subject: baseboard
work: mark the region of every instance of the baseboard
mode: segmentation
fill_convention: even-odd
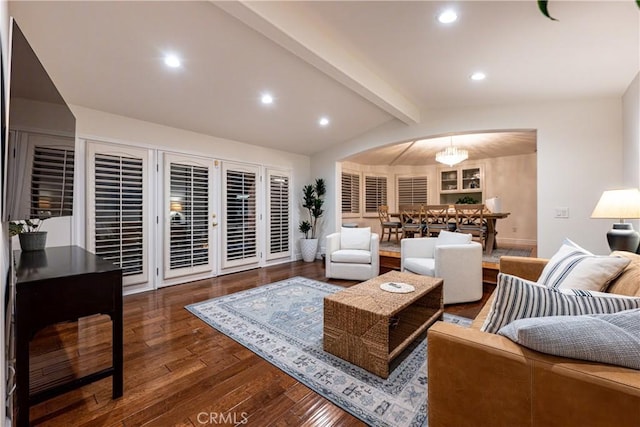
[[[497,238],[498,246],[502,245],[507,246],[537,246],[537,241],[534,239],[507,238]]]

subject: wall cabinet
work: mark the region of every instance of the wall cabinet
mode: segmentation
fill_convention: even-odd
[[[474,166],[464,166],[453,168],[440,169],[438,173],[439,192],[440,194],[440,203],[454,203],[459,198],[468,195],[472,198],[482,200],[482,193],[484,185],[484,169],[482,165],[476,165]]]

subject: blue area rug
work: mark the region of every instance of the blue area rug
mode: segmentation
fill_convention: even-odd
[[[246,347],[321,395],[368,424],[376,426],[427,426],[427,389],[426,338],[419,339],[403,353],[389,378],[383,379],[322,350],[323,297],[345,288],[301,277],[289,279],[199,303],[188,305],[186,309],[213,327]],[[465,318],[445,314],[445,321],[468,326],[471,321]]]

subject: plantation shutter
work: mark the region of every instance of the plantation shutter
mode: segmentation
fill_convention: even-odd
[[[223,167],[224,182],[223,187],[224,215],[223,244],[223,268],[249,264],[258,262],[257,240],[256,191],[258,176],[258,167],[231,164],[225,163]]]
[[[210,166],[206,160],[195,159],[167,154],[165,158],[165,179],[168,195],[165,191],[165,211],[167,215],[165,219],[165,238],[168,242],[165,252],[165,260],[164,277],[167,278],[209,271],[212,269],[210,235],[210,181],[211,175]]]
[[[421,204],[427,204],[427,176],[421,176],[419,177],[399,177],[397,181],[398,187],[398,206],[402,205]]]
[[[267,254],[267,259],[272,259],[286,257],[290,255],[290,240],[291,236],[290,217],[290,179],[289,174],[277,171],[267,171],[268,181],[267,200],[268,216],[268,234],[267,239],[268,243]]]
[[[379,205],[387,205],[387,178],[382,176],[365,176],[365,213],[377,213]]]
[[[91,144],[89,151],[89,196],[87,213],[89,249],[101,257],[112,262],[122,268],[124,286],[147,282],[147,260],[146,225],[148,216],[146,190],[144,179],[146,175],[146,151],[142,150],[113,148],[97,144]]]
[[[73,196],[74,150],[57,148],[45,146],[35,146],[32,168],[31,183],[30,217],[35,218],[54,216],[72,216]]]
[[[357,174],[342,172],[342,181],[341,185],[342,191],[342,213],[347,213],[360,214],[360,176]]]

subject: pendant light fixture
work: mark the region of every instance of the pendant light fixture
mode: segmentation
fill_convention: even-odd
[[[450,135],[450,145],[443,150],[439,152],[437,152],[435,157],[436,161],[447,165],[452,166],[461,162],[468,158],[468,151],[454,147],[452,141],[453,137]]]

